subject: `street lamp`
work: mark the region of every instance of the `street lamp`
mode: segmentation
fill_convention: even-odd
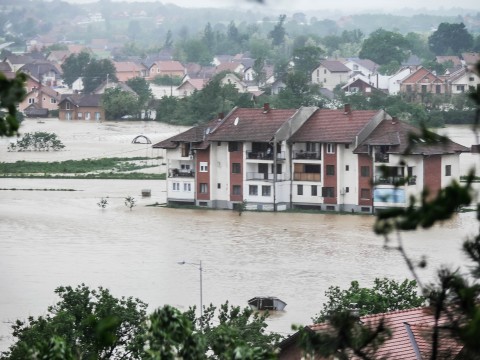
[[[202,326],[203,306],[203,295],[202,276],[203,269],[202,266],[202,262],[200,259],[199,263],[193,263],[184,261],[178,262],[179,265],[183,265],[187,264],[188,265],[192,265],[198,267],[199,272],[200,276],[200,325]]]

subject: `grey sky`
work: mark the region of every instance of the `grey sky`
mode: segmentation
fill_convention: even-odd
[[[447,9],[458,7],[480,11],[480,2],[477,0],[401,0],[396,1],[388,0],[366,0],[362,1],[356,0],[338,0],[334,1],[304,0],[264,0],[265,5],[258,5],[256,1],[252,0],[174,0],[172,1],[161,1],[165,3],[170,2],[180,6],[197,7],[232,7],[241,5],[242,8],[247,8],[266,7],[276,9],[283,9],[291,11],[305,11],[311,9],[324,9],[328,10],[337,9],[345,11],[352,10],[387,10],[407,8],[411,8],[418,9],[422,8],[436,10],[442,8]]]

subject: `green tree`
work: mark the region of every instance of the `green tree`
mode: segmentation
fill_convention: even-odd
[[[148,82],[142,77],[134,77],[136,78],[128,79],[126,83],[138,96],[137,100],[138,102],[137,108],[140,110],[148,110],[149,104],[153,98],[153,94],[151,90]],[[137,117],[140,118],[140,116]]]
[[[97,59],[92,59],[85,68],[82,76],[84,88],[84,93],[90,93],[94,91],[97,87],[105,81],[117,82],[118,80],[116,76],[116,69],[114,65],[111,60],[107,59],[95,60]]]
[[[62,358],[68,359],[72,355],[78,359],[102,359],[139,358],[143,351],[144,344],[140,336],[143,332],[142,325],[146,319],[146,304],[137,299],[129,298],[115,298],[108,290],[101,287],[97,289],[91,289],[83,284],[75,288],[69,287],[58,287],[54,292],[61,298],[58,303],[49,307],[46,315],[37,318],[29,317],[27,321],[18,320],[12,325],[13,335],[16,341],[8,350],[2,354],[2,359],[19,360],[43,358],[47,359]],[[62,357],[39,357],[35,354],[46,352],[56,351],[71,355]]]
[[[139,106],[138,97],[130,92],[123,91],[119,87],[107,88],[102,96],[102,104],[105,110],[106,118],[109,119],[118,119],[126,115],[134,116],[138,114],[140,110]]]
[[[380,65],[388,64],[393,61],[400,63],[408,57],[408,49],[409,45],[407,40],[402,35],[398,33],[381,29],[379,29],[370,34],[370,35],[363,43],[362,47],[358,56],[363,59],[369,59]]]
[[[473,45],[473,36],[468,32],[463,23],[441,23],[436,30],[428,39],[428,44],[431,51],[436,55],[458,55],[462,52],[471,50]]]
[[[418,294],[417,282],[413,280],[405,280],[401,282],[385,278],[383,279],[376,278],[372,288],[362,288],[357,281],[352,281],[349,288],[345,290],[341,290],[339,286],[331,286],[325,293],[327,300],[322,309],[312,320],[316,323],[326,322],[332,314],[338,312],[344,312],[355,309],[359,316],[382,313],[397,310],[403,310],[418,307],[424,305],[426,299]]]
[[[82,52],[78,54],[73,54],[68,57],[61,66],[63,73],[63,79],[66,84],[71,87],[74,81],[81,77],[85,76],[85,71],[87,67],[91,60],[90,54],[86,52]]]
[[[308,77],[310,77],[313,70],[319,65],[321,58],[324,54],[323,50],[321,48],[314,46],[307,46],[295,49],[293,53],[293,61],[295,65],[295,70],[304,73]]]
[[[13,136],[17,134],[20,124],[20,117],[17,108],[18,103],[23,100],[26,95],[25,85],[26,79],[25,74],[21,73],[16,74],[15,78],[11,79],[7,79],[4,74],[0,71],[0,109],[6,109],[0,111],[0,137],[5,136]]]
[[[277,23],[274,27],[274,29],[269,32],[269,36],[272,40],[272,45],[274,46],[278,46],[283,45],[284,41],[285,41],[286,31],[284,26],[285,18],[286,20],[286,15],[282,14],[283,15],[280,15]]]
[[[255,82],[259,85],[264,84],[266,80],[266,73],[264,69],[265,67],[265,59],[262,57],[260,57],[256,59],[253,65],[253,70],[255,74],[254,76]]]
[[[167,32],[163,47],[167,49],[171,49],[173,46],[173,38],[172,31],[169,29]]]

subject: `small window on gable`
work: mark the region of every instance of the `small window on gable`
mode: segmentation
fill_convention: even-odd
[[[451,176],[451,165],[446,165],[445,168],[445,176]]]

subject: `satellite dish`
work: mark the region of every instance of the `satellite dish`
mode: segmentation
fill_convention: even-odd
[[[238,118],[240,117],[236,117],[234,121],[234,124],[235,126],[238,125],[240,119]]]

